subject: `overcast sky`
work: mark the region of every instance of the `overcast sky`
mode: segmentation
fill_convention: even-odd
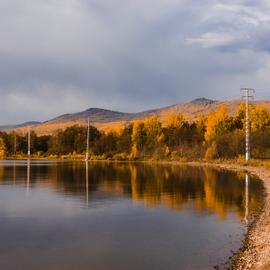
[[[99,107],[122,111],[133,112],[189,101],[198,97],[206,97],[214,99],[230,99],[239,97],[239,87],[250,86],[256,89],[270,89],[270,0],[243,1],[239,0],[214,1],[208,0],[22,0],[0,0],[0,124],[17,123],[29,120],[46,120],[60,114],[79,111],[91,107]]]

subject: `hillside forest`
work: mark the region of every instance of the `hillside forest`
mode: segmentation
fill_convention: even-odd
[[[192,122],[187,121],[182,114],[177,114],[169,115],[163,123],[155,116],[151,116],[143,120],[138,120],[128,123],[121,130],[102,131],[90,125],[90,132],[89,143],[90,159],[97,160],[144,160],[148,159],[159,160],[182,160],[180,159],[192,160],[231,159],[243,156],[245,152],[245,105],[241,104],[233,115],[230,114],[225,106],[221,106],[215,111],[207,115],[200,115]],[[87,127],[82,125],[76,125],[60,130],[50,135],[44,135],[40,136],[32,131],[31,134],[31,153],[34,158],[44,157],[49,158],[84,158],[86,150],[87,132]],[[250,106],[251,157],[256,158],[270,158],[270,114],[268,110],[260,105]],[[28,145],[27,140],[28,135],[14,132],[0,132],[0,158],[26,157]]]

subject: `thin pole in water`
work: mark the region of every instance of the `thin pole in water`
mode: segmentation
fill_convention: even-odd
[[[249,103],[250,99],[254,99],[254,96],[255,90],[251,88],[241,88],[242,98],[243,99],[245,100],[246,106],[246,142],[246,161],[249,161],[250,159],[250,131],[249,114]]]

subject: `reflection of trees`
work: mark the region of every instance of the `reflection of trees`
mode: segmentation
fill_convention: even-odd
[[[245,187],[245,173],[237,173],[227,171],[213,170],[208,168],[204,168],[204,172],[203,179],[204,184],[205,196],[203,200],[199,200],[197,201],[200,208],[204,208],[213,211],[217,213],[221,219],[224,219],[229,208],[234,209],[237,213],[239,218],[243,219],[245,215],[246,190]],[[253,180],[250,184],[250,189],[251,191],[249,195],[250,204],[249,205],[249,211],[254,212],[258,207],[260,202],[259,195],[262,190],[262,186],[259,181]]]
[[[136,170],[136,174],[134,173],[131,175],[136,175],[136,179],[131,179],[132,185],[132,194],[136,194],[136,199],[143,199],[146,204],[154,206],[161,203],[165,204],[171,208],[176,209],[180,207],[183,203],[188,201],[190,198],[194,198],[198,196],[202,196],[203,190],[203,186],[200,180],[200,171],[196,170],[192,171],[186,169],[180,168],[176,166],[159,166],[155,165],[139,166],[134,166],[133,164],[132,170]]]
[[[3,179],[4,177],[4,167],[0,165],[0,179]]]
[[[89,179],[87,187],[85,168],[85,164],[78,162],[68,162],[55,165],[43,166],[31,166],[31,186],[40,186],[49,188],[65,194],[71,194],[81,196],[89,196],[89,202],[97,194],[103,194],[103,199],[112,198],[115,194],[129,197],[135,201],[142,201],[145,205],[153,207],[162,205],[174,210],[180,210],[187,206],[197,211],[210,211],[218,214],[221,219],[225,218],[228,211],[235,211],[239,218],[243,219],[245,215],[245,176],[244,174],[212,169],[206,167],[204,168],[188,167],[176,165],[162,165],[115,163],[107,163],[101,162],[89,163],[88,172]],[[250,181],[249,206],[249,212],[254,211],[258,206],[262,186],[261,182],[254,179]],[[0,182],[4,179],[13,179],[14,171],[14,167],[0,167]],[[19,184],[18,179],[26,179],[26,171],[24,166],[20,166],[16,168],[16,184]],[[86,187],[89,189],[86,193]]]

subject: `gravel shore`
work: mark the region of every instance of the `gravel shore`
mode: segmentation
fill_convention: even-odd
[[[270,170],[262,167],[245,166],[230,164],[205,164],[205,165],[218,167],[231,170],[242,171],[246,171],[250,173],[259,177],[263,181],[265,189],[265,194],[261,194],[263,196],[265,195],[264,206],[260,214],[256,219],[251,225],[248,230],[243,246],[240,251],[236,254],[234,258],[233,263],[230,269],[237,269],[244,270],[242,269],[263,270],[270,269]],[[204,165],[200,163],[199,165]]]

